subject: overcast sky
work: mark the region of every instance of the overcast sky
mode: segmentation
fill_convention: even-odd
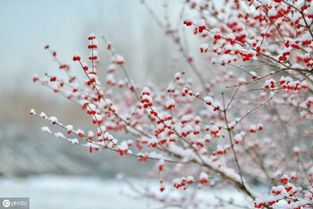
[[[35,72],[43,73],[52,70],[56,67],[51,58],[43,49],[43,46],[48,43],[52,45],[59,53],[64,60],[70,60],[74,53],[82,50],[84,46],[83,44],[89,33],[94,32],[101,35],[105,34],[117,47],[124,48],[135,46],[148,47],[147,44],[142,41],[142,37],[153,38],[153,35],[158,36],[162,36],[162,32],[155,24],[142,5],[139,0],[29,0],[0,0],[0,33],[1,87],[17,88],[17,85],[31,85],[30,79]],[[158,11],[162,6],[163,0],[150,0],[146,1]],[[144,59],[145,54],[140,55],[141,48],[136,48],[139,57],[136,61],[139,66],[142,59]],[[157,28],[149,35],[146,30],[148,28]],[[172,7],[173,14],[178,8]],[[147,25],[147,21],[152,23]]]

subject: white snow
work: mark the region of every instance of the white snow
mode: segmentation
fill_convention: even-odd
[[[24,179],[6,178],[0,178],[0,196],[5,197],[30,197],[30,205],[32,209],[56,209],[84,209],[88,208],[97,209],[110,209],[114,208],[121,209],[148,209],[161,208],[162,205],[146,198],[139,198],[132,192],[128,186],[117,179],[113,180],[105,180],[95,177],[80,177],[70,176],[66,177],[54,176],[35,176]],[[200,190],[199,193],[199,197],[207,200],[211,203],[216,202],[215,196],[221,196],[226,200],[232,198],[238,203],[245,204],[246,202],[242,195],[234,190],[226,190],[218,191],[211,189],[206,191]],[[136,186],[144,187],[152,184],[151,191],[159,193],[159,183],[146,180],[136,180],[132,179]],[[236,208],[226,205],[225,208],[232,209]],[[207,209],[212,209],[212,207],[204,207]],[[175,195],[172,193],[170,194],[162,194],[165,195]],[[167,207],[173,209],[175,207]]]
[[[42,131],[48,133],[52,134],[52,132],[49,127],[45,126],[41,128]]]

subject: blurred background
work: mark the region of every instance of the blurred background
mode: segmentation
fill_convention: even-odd
[[[40,132],[40,127],[47,124],[39,119],[29,117],[28,113],[31,108],[59,117],[62,122],[69,124],[76,124],[80,127],[84,127],[90,121],[80,109],[65,99],[42,86],[32,83],[32,75],[37,74],[42,75],[47,72],[53,74],[58,73],[58,65],[53,60],[51,56],[44,48],[45,44],[50,44],[51,48],[57,51],[59,58],[68,63],[80,73],[80,67],[72,63],[72,57],[77,51],[84,56],[88,54],[87,43],[87,38],[90,33],[95,33],[99,36],[103,35],[111,41],[117,51],[125,57],[127,63],[126,65],[136,83],[140,85],[142,81],[154,79],[166,82],[173,76],[174,70],[170,67],[171,61],[171,54],[177,53],[176,49],[150,16],[139,0],[93,0],[89,1],[83,0],[64,1],[60,0],[42,1],[31,0],[27,1],[1,1],[0,8],[0,20],[1,36],[0,41],[1,73],[0,144],[0,157],[1,161],[0,174],[8,176],[23,176],[46,173],[65,174],[96,175],[104,177],[112,177],[122,170],[132,175],[141,175],[140,171],[135,171],[124,165],[124,161],[117,161],[114,167],[107,164],[104,159],[111,158],[110,154],[104,153],[90,154],[77,147],[66,144]],[[158,14],[162,15],[163,1],[146,1]],[[99,50],[101,62],[106,62],[110,57],[104,54],[104,44],[99,40]],[[173,1],[170,5],[174,17],[179,11],[179,1]]]
[[[17,0],[0,0],[0,57],[1,61],[0,80],[0,176],[0,197],[31,197],[31,208],[117,208],[146,208],[148,203],[142,204],[141,200],[137,200],[116,196],[122,187],[117,181],[110,181],[119,173],[124,173],[134,178],[143,178],[150,169],[151,165],[138,163],[136,159],[118,158],[115,153],[107,152],[100,152],[91,154],[81,147],[65,143],[41,132],[40,127],[46,125],[46,122],[28,115],[29,110],[33,108],[56,116],[66,124],[74,124],[83,129],[89,121],[79,107],[75,105],[37,84],[32,83],[33,74],[56,73],[59,67],[44,49],[45,44],[50,44],[53,50],[57,51],[59,57],[73,67],[75,63],[70,61],[76,51],[83,55],[87,55],[87,38],[90,33],[95,33],[99,36],[104,35],[113,43],[114,47],[126,60],[126,65],[135,83],[140,84],[144,81],[153,79],[159,81],[166,82],[170,80],[176,70],[186,70],[184,65],[172,67],[173,61],[176,57],[177,49],[172,42],[157,25],[139,0],[44,0],[29,0],[25,1]],[[170,0],[168,10],[171,19],[176,25],[180,24],[179,14],[182,8],[182,1],[176,0]],[[163,0],[148,0],[147,3],[161,18],[164,14]],[[105,52],[99,39],[100,59],[105,61],[106,57],[100,55]],[[92,205],[85,205],[92,200]]]

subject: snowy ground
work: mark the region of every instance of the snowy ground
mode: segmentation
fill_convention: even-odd
[[[6,178],[0,178],[0,197],[30,197],[30,203],[31,209],[102,209],[146,209],[151,208],[153,209],[160,208],[160,205],[150,200],[144,199],[137,199],[120,193],[129,193],[128,187],[124,184],[120,183],[116,180],[102,180],[98,178],[74,177],[44,176],[37,176],[24,179]],[[235,197],[241,199],[240,201],[245,201],[238,192],[222,191],[223,198]],[[214,199],[215,191],[202,193],[201,196]],[[140,184],[147,184],[141,181]],[[234,208],[228,206],[227,208]]]

